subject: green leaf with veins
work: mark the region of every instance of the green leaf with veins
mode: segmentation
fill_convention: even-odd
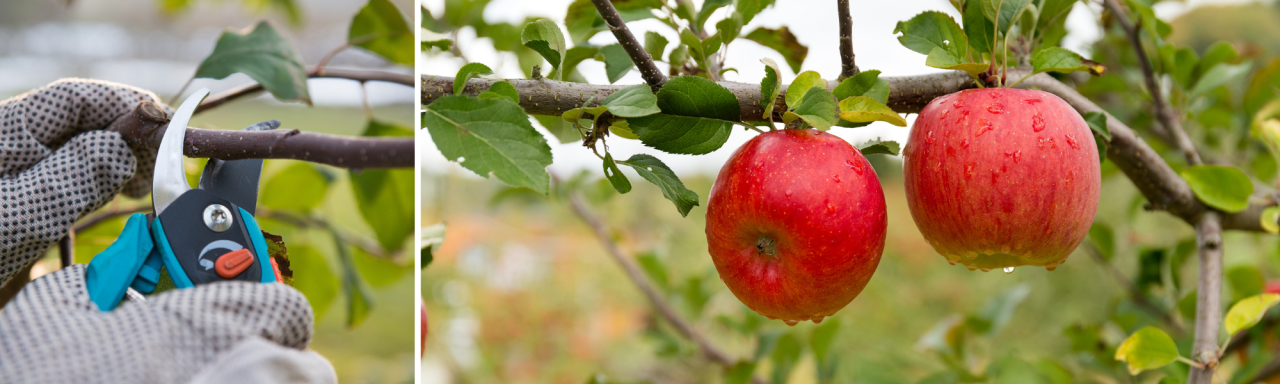
[[[644,48],[651,58],[657,61],[661,61],[667,45],[669,42],[666,37],[654,31],[647,31],[645,35]]]
[[[606,67],[606,71],[610,84],[614,83],[628,73],[634,66],[634,64],[623,47],[618,44],[614,44],[601,47],[596,57],[596,61],[603,61]]]
[[[526,24],[521,34],[521,44],[537,52],[550,63],[554,71],[562,67],[567,48],[564,37],[558,25],[547,19],[540,19]],[[555,76],[554,79],[561,79],[565,76]]]
[[[362,216],[374,231],[380,246],[389,253],[402,248],[406,240],[413,235],[414,212],[414,173],[412,169],[367,169],[358,172],[350,171],[349,176],[357,206]],[[413,137],[412,129],[392,124],[371,120],[362,136],[369,137]],[[466,98],[462,96],[446,96],[457,98]]]
[[[1096,76],[1105,71],[1105,67],[1098,63],[1084,58],[1078,54],[1065,48],[1057,47],[1050,47],[1036,51],[1033,55],[1032,59],[1033,73],[1050,72],[1068,73],[1076,71],[1086,71]]]
[[[450,160],[461,160],[460,165],[483,177],[492,173],[508,185],[528,187],[543,194],[548,193],[549,175],[544,168],[552,163],[552,155],[549,147],[542,135],[529,124],[528,116],[519,105],[503,99],[477,99],[460,96],[445,96],[427,106],[422,123],[443,155]]]
[[[302,162],[297,162],[274,175],[264,184],[263,191],[294,191],[290,193],[273,193],[263,194],[260,200],[261,205],[275,209],[286,210],[305,214],[313,210],[323,200],[331,180],[310,164]]]
[[[905,120],[897,113],[890,108],[867,96],[856,96],[841,100],[839,104],[840,118],[844,120],[856,123],[861,123],[877,121],[884,121],[897,126],[903,127],[907,126]]]
[[[736,11],[742,14],[743,21],[741,25],[748,25],[754,18],[757,15],[766,8],[774,4],[775,0],[737,0],[735,7]]]
[[[309,104],[311,103],[307,86],[308,75],[301,56],[288,40],[269,23],[264,21],[256,24],[253,28],[239,31],[228,30],[223,32],[216,43],[213,51],[199,65],[193,77],[222,79],[235,73],[243,73],[256,81],[280,101],[299,101]]]
[[[662,112],[657,105],[657,96],[651,91],[651,87],[646,84],[638,84],[623,88],[611,94],[601,102],[601,105],[607,108],[609,112],[616,116],[627,118],[646,116]]]
[[[794,72],[799,72],[802,65],[806,58],[809,48],[799,42],[795,35],[791,33],[788,27],[784,26],[777,29],[758,27],[747,34],[744,38],[757,43],[763,46],[774,50],[783,56],[789,67]]]
[[[766,74],[761,83],[761,107],[764,109],[762,117],[765,121],[772,121],[773,110],[775,106],[775,102],[781,92],[780,75],[777,65],[772,59],[766,58],[759,60],[766,66],[765,70]]]
[[[1005,35],[1012,27],[1014,23],[1025,9],[1028,4],[1030,4],[1030,0],[975,0],[982,2],[982,9],[984,16],[996,26],[996,30],[1002,35]]]
[[[621,119],[613,121],[609,128],[610,132],[615,135],[626,139],[639,140],[639,137],[632,131],[628,121]]]
[[[969,0],[965,2],[965,7],[962,19],[964,26],[964,31],[969,41],[970,48],[975,60],[982,62],[982,54],[990,55],[998,44],[993,40],[995,31],[995,25],[983,14],[982,0]],[[1073,2],[1076,0],[1068,0]]]
[[[737,12],[733,12],[730,16],[716,23],[716,35],[721,36],[721,39],[725,45],[729,44],[740,35],[743,24],[741,14]]]
[[[665,198],[672,202],[682,216],[686,216],[693,206],[699,206],[699,198],[696,193],[686,188],[672,170],[657,158],[646,154],[636,154],[622,163],[633,168],[640,176],[658,187],[662,192]]]
[[[705,52],[703,41],[694,33],[687,28],[680,31],[681,42],[687,49],[688,55],[693,58],[699,68],[706,68],[707,55]],[[674,56],[675,52],[672,53]]]
[[[936,47],[928,54],[925,65],[932,67],[942,69],[961,70],[975,76],[987,70],[990,65],[983,63],[976,63],[964,62],[941,48]]]
[[[834,88],[832,93],[837,99],[842,100],[849,97],[858,96],[867,96],[872,98],[882,104],[887,104],[890,91],[890,86],[887,81],[877,78],[882,72],[878,70],[863,71],[852,77],[847,78]]]
[[[663,113],[641,117],[628,119],[631,130],[645,145],[666,152],[676,154],[691,154],[696,155],[709,153],[721,147],[727,140],[730,134],[733,123],[728,121],[715,119],[682,116]]]
[[[808,89],[801,103],[784,114],[784,123],[789,123],[797,118],[801,119],[810,126],[824,132],[840,120],[837,116],[839,109],[832,93],[824,87],[813,87]]]
[[[455,75],[453,87],[453,94],[456,95],[460,94],[469,80],[479,75],[491,75],[493,72],[489,67],[481,63],[473,62],[474,63],[469,63],[460,68],[456,75]]]
[[[788,87],[784,100],[789,109],[793,110],[802,103],[809,89],[816,87],[826,89],[827,85],[826,81],[822,79],[818,73],[814,71],[806,71],[799,74],[793,82]]]
[[[736,97],[729,90],[714,82],[704,78],[689,76],[681,76],[670,79],[657,93],[658,104],[663,113],[683,116],[711,118],[730,121],[740,121],[741,110]]]
[[[628,179],[620,170],[616,164],[610,153],[606,152],[603,161],[603,170],[607,179],[617,192],[624,194],[630,192],[632,188],[632,186]]]
[[[348,44],[360,47],[381,56],[394,63],[410,66],[414,63],[415,54],[411,48],[415,39],[413,31],[409,28],[408,23],[393,3],[388,0],[370,0],[355,16],[352,21],[348,33]]]
[[[895,141],[885,141],[875,140],[864,143],[858,147],[859,150],[864,156],[877,154],[898,155],[900,152],[900,144]]]
[[[1187,181],[1197,198],[1208,205],[1229,212],[1240,212],[1248,206],[1248,200],[1254,189],[1253,185],[1248,176],[1238,169],[1229,166],[1209,165],[1200,165],[1184,168],[1179,174]]]
[[[519,103],[519,94],[515,87],[510,83],[506,81],[500,81],[492,84],[491,85],[488,90],[481,94],[480,97],[486,97],[486,94],[490,94],[501,97],[514,103]]]
[[[898,38],[899,42],[905,47],[919,53],[929,55],[936,48],[940,48],[957,58],[966,57],[968,41],[964,32],[958,24],[949,16],[944,13],[936,11],[925,11],[906,21],[899,22],[893,30],[893,34],[902,33]]]
[[[1155,327],[1147,326],[1130,335],[1116,350],[1115,359],[1119,361],[1125,361],[1128,365],[1129,374],[1135,375],[1145,370],[1156,369],[1168,364],[1179,357],[1177,346],[1167,333]]]
[[[1220,63],[1215,65],[1203,74],[1190,91],[1190,96],[1194,97],[1208,92],[1248,73],[1251,68],[1251,61],[1246,61],[1239,64],[1234,64]]]

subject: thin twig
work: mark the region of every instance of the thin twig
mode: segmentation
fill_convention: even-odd
[[[282,129],[266,131],[238,131],[189,128],[185,136],[184,154],[189,157],[216,158],[224,160],[251,159],[291,159],[326,164],[338,167],[358,169],[377,168],[409,168],[414,166],[414,140],[410,138],[375,138],[342,136],[299,131],[295,129]],[[142,102],[135,109],[116,119],[107,129],[119,132],[132,149],[158,149],[168,122],[168,116],[154,103]]]
[[[570,193],[569,200],[571,208],[593,231],[607,252],[619,265],[637,287],[665,320],[669,323],[683,336],[691,340],[698,345],[703,354],[711,361],[726,367],[732,367],[737,363],[725,353],[715,346],[711,344],[709,340],[689,322],[679,315],[629,257],[624,255],[615,241],[611,239],[604,225],[599,218],[592,213],[582,200],[581,196],[576,193]],[[752,378],[755,383],[763,383],[763,380]]]
[[[353,80],[361,82],[378,81],[394,83],[413,87],[413,75],[378,71],[367,71],[320,67],[313,67],[308,73],[308,78],[339,78]],[[265,90],[261,84],[254,83],[209,96],[198,106],[195,112],[199,113],[242,97],[256,94]]]
[[[852,21],[850,13],[850,6],[848,0],[838,0],[837,3],[839,18],[840,32],[840,51],[842,63],[842,71],[839,77],[840,81],[858,74],[859,70],[855,64],[855,55],[853,50],[852,37]]]
[[[1164,97],[1152,64],[1142,44],[1139,34],[1139,26],[1131,22],[1123,9],[1116,0],[1104,0],[1104,4],[1111,12],[1115,19],[1126,33],[1133,46],[1135,54],[1139,61],[1139,65],[1143,71],[1145,81],[1152,98],[1157,117],[1164,129],[1176,139],[1176,143],[1190,165],[1197,165],[1202,164],[1201,158],[1192,141],[1183,128],[1179,114],[1175,111],[1170,103]]]
[[[1122,272],[1112,263],[1102,257],[1101,253],[1094,244],[1086,244],[1083,249],[1114,278],[1119,285],[1128,290],[1134,302],[1153,315],[1159,318],[1169,326],[1175,333],[1180,334],[1186,331],[1182,327],[1168,311],[1152,302],[1143,294],[1137,285]]]
[[[642,77],[655,91],[663,85],[667,79],[658,69],[652,58],[627,27],[618,12],[609,0],[591,0],[617,40],[626,51],[633,62],[639,70]]]
[[[397,250],[389,252],[381,247],[376,241],[362,236],[353,235],[337,229],[325,219],[310,215],[305,215],[263,207],[259,207],[257,211],[257,217],[269,218],[290,224],[300,228],[316,228],[330,230],[340,236],[347,243],[352,244],[369,254],[393,262],[404,256],[404,252]]]
[[[99,211],[96,214],[80,221],[73,227],[72,232],[83,232],[109,220],[122,216],[127,216],[136,213],[152,212],[152,207],[148,205]]]
[[[1204,368],[1191,367],[1188,384],[1210,384],[1218,364],[1218,338],[1222,323],[1221,304],[1222,248],[1221,229],[1217,214],[1211,211],[1205,214],[1201,220],[1195,227],[1200,263],[1194,342],[1192,349],[1192,358],[1199,363],[1204,364]]]

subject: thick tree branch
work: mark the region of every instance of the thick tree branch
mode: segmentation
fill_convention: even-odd
[[[1215,370],[1218,366],[1218,338],[1222,323],[1221,300],[1222,260],[1222,248],[1221,229],[1216,212],[1208,212],[1195,227],[1200,259],[1194,341],[1192,349],[1192,359],[1204,365],[1204,369],[1191,367],[1187,383],[1200,384],[1212,383]]]
[[[691,340],[698,345],[703,354],[710,360],[725,367],[731,367],[737,363],[725,353],[715,346],[699,331],[679,314],[640,270],[638,266],[627,256],[622,253],[617,244],[610,237],[602,221],[595,215],[589,209],[578,194],[572,193],[569,198],[571,208],[593,231],[609,255],[615,260],[628,276],[631,281],[637,286],[662,317],[675,328],[683,336]],[[755,383],[763,383],[763,380],[752,378]]]
[[[405,85],[410,87],[414,86],[412,75],[378,71],[367,71],[331,68],[316,66],[308,71],[309,78],[340,78],[358,81],[362,83],[372,81],[388,82]],[[195,112],[199,113],[242,97],[256,94],[265,90],[261,84],[254,83],[213,95],[204,100],[197,108]]]
[[[838,79],[840,81],[858,74],[859,70],[855,63],[855,58],[852,41],[852,21],[850,13],[849,0],[838,0],[837,2],[840,32],[840,52],[842,63],[842,72]]]
[[[1124,123],[1107,113],[1107,123],[1113,139],[1106,155],[1134,184],[1150,202],[1154,209],[1164,210],[1195,226],[1209,209],[1196,199],[1189,186],[1146,142]],[[579,107],[590,98],[601,100],[625,85],[595,85],[544,80],[508,80],[520,93],[520,104],[529,114],[558,115],[570,109]],[[934,98],[975,86],[967,73],[955,71],[935,74],[898,77],[882,77],[892,86],[888,106],[901,113],[917,113]],[[1036,74],[1023,81],[1018,88],[1036,88],[1057,95],[1081,113],[1106,111],[1070,87],[1045,74]],[[743,121],[760,121],[763,111],[759,104],[761,97],[758,84],[731,82],[718,82],[738,97]],[[1261,232],[1260,216],[1265,206],[1254,202],[1242,212],[1218,214],[1222,229]],[[422,105],[428,105],[440,97],[451,93],[453,77],[422,75]],[[463,94],[477,95],[498,80],[472,79],[465,88]],[[1010,77],[1019,78],[1027,74],[1027,68],[1010,69]],[[775,102],[775,111],[785,111],[783,94]]]
[[[1174,138],[1175,143],[1184,154],[1189,165],[1195,165],[1202,164],[1201,158],[1192,141],[1183,128],[1181,122],[1181,118],[1164,96],[1161,90],[1157,76],[1142,44],[1139,34],[1139,26],[1131,22],[1123,9],[1116,0],[1104,0],[1104,4],[1111,12],[1116,20],[1129,37],[1142,70],[1147,87],[1152,98],[1157,118],[1168,134]]]
[[[639,70],[642,77],[655,91],[663,85],[667,79],[658,69],[652,58],[627,27],[618,12],[609,0],[591,0],[617,40],[626,51],[633,62]]]
[[[292,159],[332,165],[337,167],[358,169],[375,168],[406,168],[414,166],[414,143],[412,138],[373,138],[351,137],[305,132],[294,129],[263,131],[237,131],[188,128],[184,145],[185,156],[230,160],[254,158],[267,159]],[[132,148],[158,148],[168,121],[167,115],[155,103],[143,102],[137,108],[115,120],[107,129],[119,132]]]

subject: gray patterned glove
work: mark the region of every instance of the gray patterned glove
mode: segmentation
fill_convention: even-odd
[[[304,351],[311,339],[314,315],[303,294],[285,285],[223,282],[157,294],[145,302],[125,304],[110,312],[102,312],[87,297],[85,265],[75,265],[33,281],[0,311],[0,383],[178,383],[182,382],[301,383],[336,383],[332,366],[316,353]],[[93,80],[69,79],[0,102],[0,285],[45,254],[46,250],[64,236],[75,221],[112,200],[117,193],[140,198],[149,193],[156,152],[132,152],[118,133],[101,130],[143,101],[158,101],[154,94],[134,87]]]

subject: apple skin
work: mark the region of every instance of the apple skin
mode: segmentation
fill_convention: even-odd
[[[1042,91],[999,88],[970,89],[933,99],[920,113],[914,123],[904,153],[904,182],[908,205],[916,225],[927,242],[951,263],[985,271],[1025,265],[1042,266],[1052,271],[1069,256],[1086,235],[1096,213],[1100,195],[1100,168],[1098,152],[1088,125],[1078,113],[1059,97]]]
[[[792,325],[805,320],[819,322],[846,306],[864,289],[879,263],[885,242],[887,219],[884,195],[875,171],[858,150],[839,137],[812,129],[785,129],[760,134],[734,152],[721,170],[711,190],[707,205],[706,230],[710,254],[722,280],[740,301],[756,312],[771,319],[781,319]],[[772,240],[772,256],[768,245],[761,242]]]
[[[429,326],[428,325],[428,319],[424,301],[419,297],[419,305],[421,314],[421,320],[420,324],[421,328],[420,349],[420,356],[424,355],[425,351],[425,346],[427,339]]]

